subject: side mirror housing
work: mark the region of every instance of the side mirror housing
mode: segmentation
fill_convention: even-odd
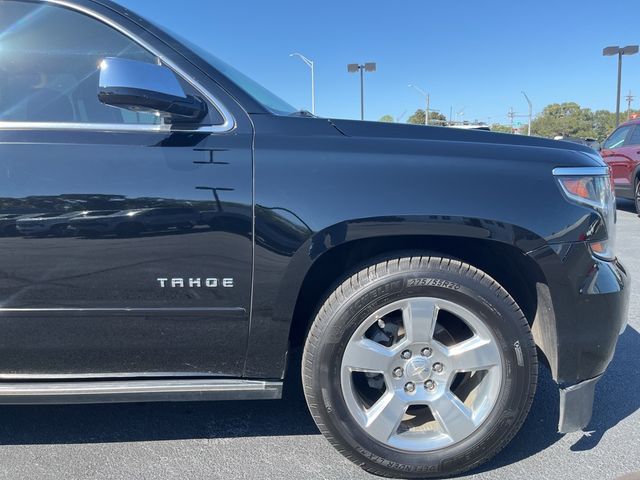
[[[165,66],[118,58],[105,58],[100,65],[100,74],[98,96],[99,101],[106,105],[141,112],[153,113],[165,118],[171,123],[197,123],[204,119],[207,114],[207,104],[199,98],[185,94],[184,90],[174,73]]]

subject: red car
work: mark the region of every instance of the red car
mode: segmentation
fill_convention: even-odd
[[[623,198],[634,199],[636,210],[640,215],[640,119],[635,119],[621,125],[607,138],[602,147],[601,155],[611,168],[617,196]]]

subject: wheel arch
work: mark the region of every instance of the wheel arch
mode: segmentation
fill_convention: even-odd
[[[290,271],[278,297],[275,318],[290,322],[289,349],[296,350],[302,347],[315,313],[322,301],[340,281],[352,274],[369,262],[395,255],[430,254],[454,257],[481,269],[498,281],[514,298],[523,310],[531,326],[537,321],[537,328],[533,328],[536,343],[553,357],[553,347],[543,334],[555,328],[552,310],[547,309],[546,302],[540,302],[540,285],[547,285],[541,268],[526,254],[545,242],[532,233],[518,227],[498,222],[477,219],[444,217],[440,224],[437,217],[430,217],[429,221],[421,223],[414,219],[410,220],[388,219],[384,229],[379,219],[349,222],[345,225],[335,225],[316,234],[293,257]],[[291,285],[299,285],[298,289],[290,289]],[[324,248],[313,248],[320,243]]]

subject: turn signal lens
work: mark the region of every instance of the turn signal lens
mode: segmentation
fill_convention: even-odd
[[[596,254],[601,255],[601,256],[606,254],[608,249],[607,244],[607,242],[595,242],[590,244],[591,250]]]
[[[572,202],[592,208],[599,213],[606,227],[607,238],[590,244],[591,251],[595,256],[605,260],[615,260],[615,255],[614,251],[616,234],[615,226],[616,222],[616,214],[615,191],[612,183],[609,169],[604,167],[580,169],[582,168],[556,169],[554,172],[566,197]]]
[[[568,196],[572,197],[576,200],[585,202],[601,208],[604,206],[606,193],[609,188],[609,181],[608,177],[585,176],[586,177],[559,177],[560,182]]]
[[[580,197],[584,199],[591,199],[592,197],[590,193],[589,185],[592,178],[587,178],[575,179],[567,178],[562,181],[567,191],[573,195]]]

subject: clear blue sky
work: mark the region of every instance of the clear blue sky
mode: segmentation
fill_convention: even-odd
[[[375,0],[179,0],[116,0],[146,17],[179,33],[213,52],[297,107],[310,109],[310,88],[309,69],[300,60],[288,57],[291,52],[298,51],[315,60],[317,71],[317,113],[322,116],[359,119],[359,81],[357,76],[346,72],[346,63],[377,61],[379,71],[366,77],[366,118],[376,120],[386,113],[398,117],[406,111],[405,119],[418,108],[423,108],[423,99],[407,84],[414,83],[431,92],[432,107],[448,115],[452,106],[454,113],[464,108],[464,119],[507,123],[506,112],[511,105],[519,113],[525,114],[528,106],[520,91],[527,91],[537,113],[550,102],[573,101],[590,108],[615,110],[616,64],[614,57],[602,57],[601,50],[606,45],[640,44],[640,0],[537,0],[525,2],[510,0],[387,1]],[[630,89],[639,96],[634,105],[640,109],[640,55],[625,57],[623,72],[623,95]]]

